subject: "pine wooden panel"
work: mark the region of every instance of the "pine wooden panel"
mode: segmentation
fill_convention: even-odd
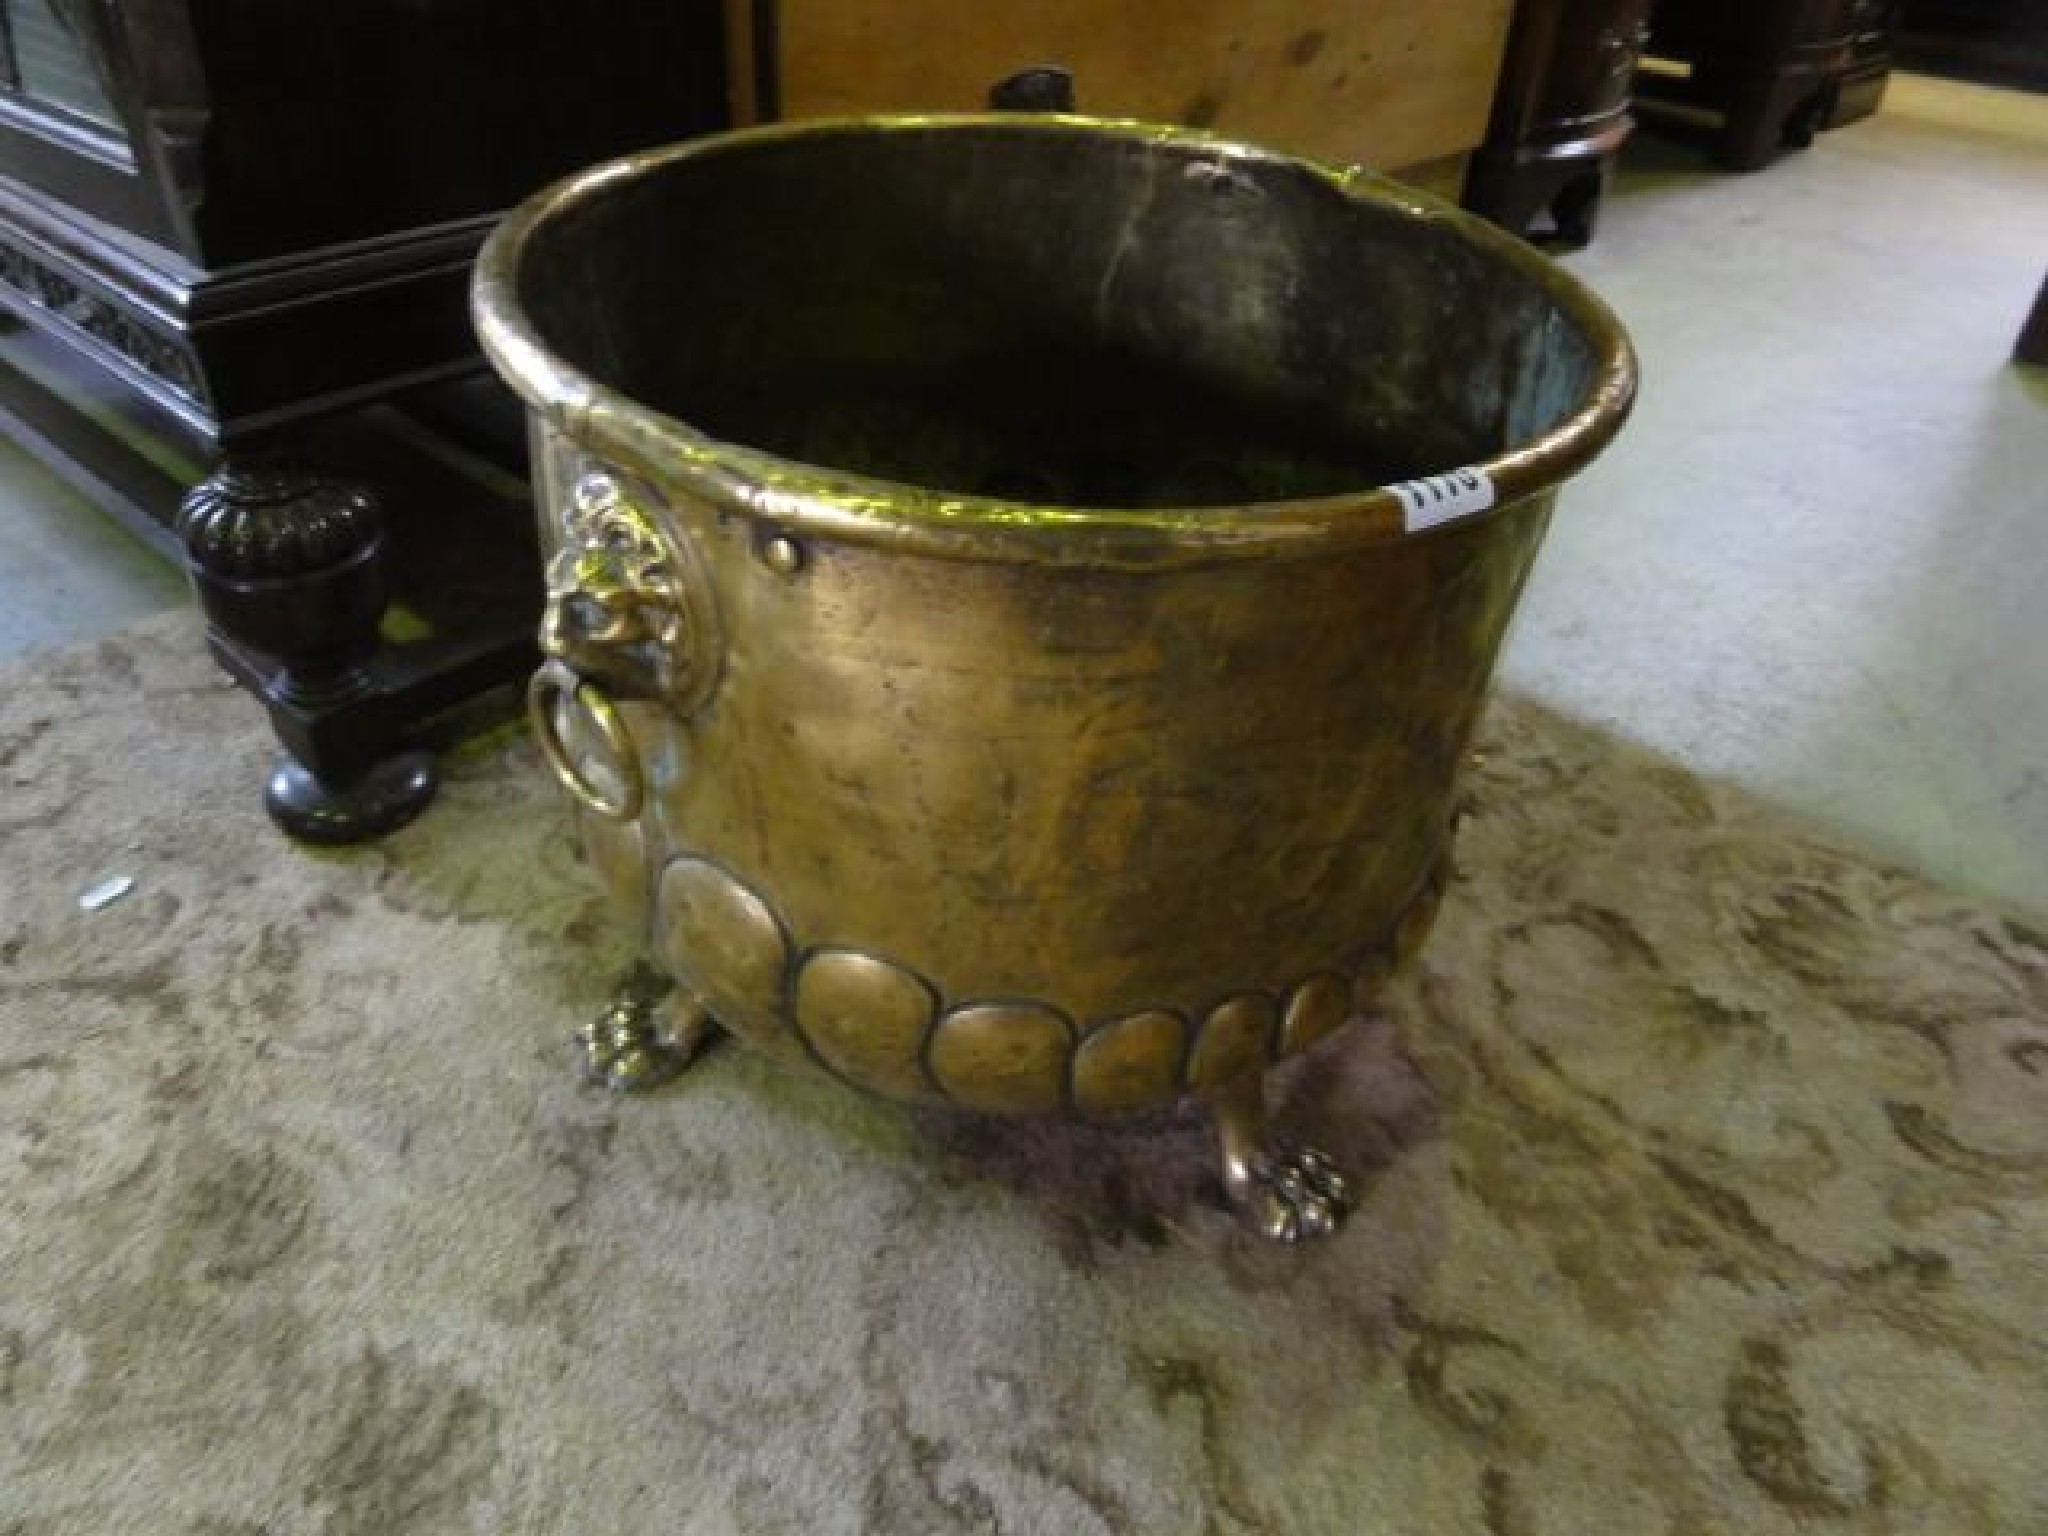
[[[1398,168],[1457,155],[1477,146],[1484,134],[1505,43],[1513,0],[1140,0],[778,0],[774,66],[783,117],[981,109],[992,83],[1030,65],[1058,64],[1074,71],[1082,111],[1192,124],[1336,163]],[[742,57],[751,46],[749,0],[736,0],[734,31]]]

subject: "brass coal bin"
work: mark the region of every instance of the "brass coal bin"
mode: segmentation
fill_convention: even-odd
[[[899,1101],[944,1101],[995,1114],[1112,1116],[1197,1096],[1214,1110],[1225,1192],[1252,1227],[1283,1240],[1322,1234],[1342,1213],[1345,1183],[1325,1158],[1268,1139],[1263,1074],[1345,1024],[1422,942],[1442,892],[1458,771],[1505,629],[1563,481],[1602,450],[1630,408],[1635,362],[1614,315],[1560,268],[1486,224],[1397,184],[1183,131],[1057,116],[807,122],[710,138],[605,164],[538,195],[495,232],[476,274],[473,313],[490,360],[529,406],[550,593],[531,716],[594,860],[673,993],[626,999],[582,1036],[600,1071],[628,1084],[654,1076],[715,1024],[776,1059]]]

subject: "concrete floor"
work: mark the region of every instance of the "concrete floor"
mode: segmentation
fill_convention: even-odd
[[[1883,853],[2031,913],[2048,912],[2048,371],[2012,366],[2009,352],[2048,262],[2048,99],[1905,77],[1895,80],[1882,112],[1754,175],[1723,175],[1681,147],[1640,139],[1594,244],[1568,262],[1623,315],[1642,355],[1643,389],[1636,417],[1608,455],[1567,491],[1504,661],[1504,683],[1809,815]]]
[[[85,502],[36,461],[0,437],[0,662],[92,638],[188,600],[183,573],[117,523]]]
[[[2048,261],[2048,99],[1904,77],[1895,80],[1883,112],[1751,176],[1713,171],[1691,150],[1643,136],[1631,154],[1594,245],[1568,262],[1609,297],[1637,337],[1645,385],[1635,421],[1613,450],[1568,491],[1504,661],[1504,683],[1803,813],[1868,846],[2028,913],[2048,914],[2048,373],[2009,366],[2009,348]],[[0,658],[102,633],[186,599],[179,576],[16,452],[0,451]]]

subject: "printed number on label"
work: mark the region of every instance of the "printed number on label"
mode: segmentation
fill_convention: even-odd
[[[1489,509],[1495,502],[1495,488],[1489,476],[1480,468],[1466,467],[1446,473],[1394,484],[1389,488],[1403,505],[1405,531],[1414,532]]]

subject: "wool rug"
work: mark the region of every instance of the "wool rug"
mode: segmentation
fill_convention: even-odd
[[[1362,1202],[1339,1237],[1310,1250],[1265,1249],[1222,1213],[1200,1119],[1172,1114],[1129,1128],[1005,1124],[879,1105],[724,1047],[658,1095],[618,1100],[575,1080],[565,1043],[631,960],[532,752],[509,730],[460,749],[430,813],[381,845],[321,854],[286,844],[256,803],[271,744],[256,707],[215,673],[182,614],[0,676],[0,1532],[55,1536],[399,1536],[403,1533],[1489,1533],[2023,1532],[2048,1530],[2048,946],[2022,924],[1831,843],[1679,768],[1510,697],[1490,706],[1443,919],[1407,983],[1288,1074],[1282,1119],[1360,1175]],[[114,875],[133,889],[92,911],[79,896]]]

